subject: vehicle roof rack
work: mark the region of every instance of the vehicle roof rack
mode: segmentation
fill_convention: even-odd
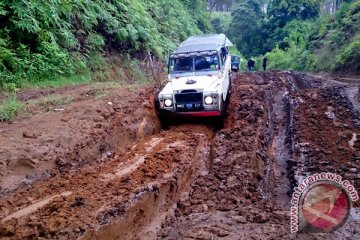
[[[215,51],[217,50],[221,47],[228,47],[233,46],[233,45],[229,39],[224,35],[226,34],[209,34],[207,35],[202,35],[194,36],[190,37],[180,44],[180,46],[175,50],[173,54],[189,53],[194,52]]]

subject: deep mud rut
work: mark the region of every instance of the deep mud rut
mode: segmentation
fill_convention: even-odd
[[[335,232],[326,234],[290,234],[290,195],[294,186],[306,176],[323,171],[338,173],[353,183],[356,188],[360,189],[359,165],[360,161],[360,119],[359,88],[315,78],[304,74],[285,72],[261,72],[253,74],[243,73],[233,76],[231,99],[228,108],[228,114],[223,128],[217,129],[210,124],[185,123],[160,131],[157,120],[147,105],[148,111],[137,110],[146,114],[146,118],[129,121],[139,130],[134,130],[137,136],[109,151],[92,157],[93,161],[71,167],[56,166],[59,170],[44,178],[11,190],[6,188],[2,193],[0,203],[0,237],[6,239],[300,239],[360,239],[360,219],[356,205],[347,223]],[[115,138],[121,130],[107,133]]]

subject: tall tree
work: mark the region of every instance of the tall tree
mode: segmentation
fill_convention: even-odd
[[[267,18],[268,20],[266,26],[267,37],[266,46],[265,45],[266,50],[270,50],[275,47],[276,44],[279,44],[281,48],[288,47],[281,42],[286,37],[286,33],[283,29],[286,25],[288,23],[294,20],[303,20],[312,19],[318,17],[322,6],[323,0],[270,0],[269,5],[267,11]]]
[[[212,19],[211,23],[215,32],[218,33],[222,33],[224,32],[222,27],[221,20],[220,18],[216,18]]]
[[[262,22],[265,16],[262,10],[262,6],[260,0],[245,0],[240,2],[236,9],[232,13],[232,22],[231,22],[228,34],[232,40],[236,45],[239,51],[246,57],[257,55],[262,53]]]
[[[189,10],[189,11],[193,17],[196,21],[199,28],[203,33],[206,33],[211,32],[212,28],[210,21],[210,17],[206,10],[208,2],[207,0],[181,0],[181,1]]]
[[[311,18],[314,18],[318,16],[320,12],[320,7],[323,0],[271,0],[268,9],[268,15],[272,22],[279,27],[283,27],[290,21],[295,19],[299,19],[303,20]]]
[[[234,0],[208,0],[208,4],[207,8],[209,12],[210,13],[214,11],[223,12],[227,12],[231,11],[232,7],[234,3]]]

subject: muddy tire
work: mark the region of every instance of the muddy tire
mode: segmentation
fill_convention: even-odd
[[[222,129],[224,126],[225,121],[225,117],[221,115],[222,116],[215,117],[214,121],[214,125],[215,129]]]
[[[160,118],[160,104],[156,97],[153,98],[153,103],[155,111],[157,117]]]
[[[170,123],[169,119],[165,116],[161,114],[159,114],[159,121],[160,119],[161,128],[166,130],[169,129]]]
[[[160,122],[161,128],[164,129],[168,129],[169,127],[169,121],[162,113],[161,115],[160,108],[159,100],[158,102],[156,98],[155,98],[154,102],[155,110],[157,116]]]
[[[215,128],[219,129],[223,128],[227,112],[227,103],[230,96],[228,92],[227,98],[224,102],[223,97],[221,97],[221,115],[217,117],[216,116],[214,120],[215,122]]]

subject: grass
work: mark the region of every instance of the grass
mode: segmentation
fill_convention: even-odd
[[[129,87],[130,91],[137,91],[138,87],[149,82],[150,82],[142,68],[140,62],[137,60],[131,60],[127,58],[119,59],[117,61],[113,61],[115,58],[103,64],[103,68],[95,71],[85,70],[82,73],[70,76],[60,76],[47,79],[43,79],[40,81],[27,81],[19,83],[11,83],[1,84],[0,89],[0,94],[7,97],[4,101],[0,102],[0,122],[9,121],[14,120],[18,113],[24,106],[30,109],[34,106],[37,106],[51,112],[55,108],[60,108],[74,101],[73,97],[55,96],[49,96],[23,103],[16,98],[16,94],[20,91],[33,90],[49,88],[60,88],[68,86],[74,86],[84,84],[90,84],[96,90],[95,99],[99,99],[108,96],[107,90],[123,87]],[[100,75],[103,77],[98,79],[96,75]],[[113,70],[111,73],[108,69]]]
[[[26,81],[17,83],[10,83],[0,84],[0,91],[7,93],[15,93],[21,90],[29,90],[49,88],[60,88],[68,86],[73,86],[83,84],[96,83],[99,85],[105,84],[106,88],[112,88],[117,87],[120,85],[125,85],[137,83],[147,83],[149,81],[141,66],[140,61],[126,58],[113,58],[102,63],[101,68],[97,69],[94,71],[87,69],[78,74],[67,76],[55,76],[52,78],[30,81]]]
[[[67,96],[64,97],[60,96],[48,96],[43,98],[35,100],[30,103],[32,105],[36,105],[41,107],[48,111],[52,110],[55,107],[62,107],[69,104],[75,100],[71,97]]]
[[[46,79],[41,81],[33,82],[25,82],[20,85],[21,89],[26,89],[28,90],[33,89],[54,88],[59,88],[67,86],[83,84],[88,83],[91,81],[91,74],[89,73],[84,73],[84,74],[69,76],[62,76],[51,79]]]
[[[94,89],[99,90],[105,90],[117,88],[122,86],[120,82],[117,82],[112,81],[108,82],[93,82],[92,85]]]
[[[12,96],[10,97],[8,97],[0,106],[0,122],[9,122],[15,119],[16,116],[18,112],[22,107],[22,106],[21,102],[18,101],[16,97]]]
[[[138,85],[131,85],[127,88],[132,92],[136,92],[138,89]]]
[[[96,100],[107,96],[108,94],[101,90],[97,92],[96,91],[95,98]]]

